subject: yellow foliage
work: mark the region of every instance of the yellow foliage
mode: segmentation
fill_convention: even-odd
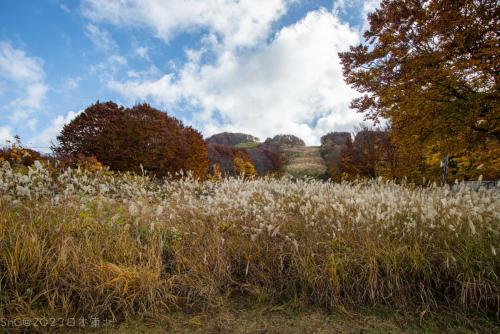
[[[7,161],[14,167],[27,167],[33,164],[37,160],[41,162],[45,160],[40,153],[22,146],[20,138],[17,135],[14,142],[8,142],[8,146],[0,149],[0,162]]]
[[[207,175],[207,179],[211,181],[216,181],[222,179],[222,175],[221,168],[219,163],[215,163],[210,166],[209,172]]]
[[[476,180],[481,174],[485,180],[497,180],[500,176],[500,145],[497,140],[487,137],[484,143],[475,145],[469,148],[463,148],[459,150],[450,150],[448,154],[450,158],[448,180],[450,182],[457,180]],[[446,155],[439,148],[440,143],[436,143],[431,145],[427,145],[424,150],[425,162],[429,169],[433,169],[437,172],[442,158]]]
[[[255,176],[256,173],[255,168],[253,164],[250,160],[243,159],[242,157],[236,156],[233,160],[235,166],[239,174],[244,176],[247,177],[251,177]]]

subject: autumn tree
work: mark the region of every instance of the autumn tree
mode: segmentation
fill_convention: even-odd
[[[253,163],[250,158],[249,154],[246,151],[242,150],[238,150],[235,155],[233,161],[235,167],[240,176],[241,175],[242,175],[246,177],[252,177],[256,175],[256,172],[255,167]]]
[[[57,139],[58,143],[53,148],[54,152],[61,157],[92,156],[113,170],[140,172],[142,168],[160,177],[181,170],[191,170],[195,176],[204,176],[208,165],[207,148],[200,133],[190,127],[186,127],[178,120],[146,104],[137,105],[131,108],[125,108],[112,102],[101,103],[97,102],[89,107],[72,121],[64,127]]]
[[[347,147],[348,142],[352,147],[352,140],[350,132],[331,132],[321,137],[321,141],[320,152],[321,156],[325,162],[327,167],[327,172],[331,178],[337,181],[341,179],[340,167],[342,150]]]
[[[370,29],[364,33],[365,43],[355,46],[340,54],[346,81],[361,92],[362,96],[353,100],[351,106],[372,120],[388,119],[391,125],[391,139],[398,151],[400,162],[398,166],[400,174],[411,175],[415,180],[424,176],[436,177],[440,159],[446,155],[452,156],[457,163],[456,175],[466,178],[474,177],[480,173],[492,178],[500,178],[500,153],[499,52],[500,11],[497,0],[384,0],[376,11],[369,15]]]
[[[346,178],[351,180],[356,178],[361,175],[359,151],[355,149],[351,137],[347,137],[344,145],[340,149],[340,153],[338,157],[337,161],[331,161],[327,166],[329,175],[332,179],[336,181],[340,181]]]
[[[322,137],[322,153],[328,168],[328,173],[331,178],[336,181],[343,179],[354,179],[358,177],[364,177],[373,178],[381,176],[388,179],[398,178],[397,171],[397,157],[395,148],[390,139],[390,132],[379,128],[371,128],[365,125],[361,125],[354,137],[353,142],[349,133],[331,133]]]
[[[348,140],[352,140],[350,132],[331,132],[321,137],[320,153],[325,162],[328,166],[338,164],[342,148],[344,148]]]
[[[40,153],[31,149],[24,147],[21,142],[21,138],[16,134],[13,141],[7,141],[8,146],[0,147],[0,165],[5,161],[9,162],[13,167],[23,166],[26,167],[33,165],[35,161],[45,162],[48,159]]]
[[[236,170],[234,166],[233,159],[234,155],[233,148],[227,145],[220,144],[208,143],[209,174],[215,174],[219,173],[223,176],[236,175]]]
[[[387,179],[392,179],[403,178],[399,173],[398,175],[399,165],[399,159],[398,152],[396,147],[393,143],[391,139],[391,135],[392,133],[389,128],[384,131],[378,131],[378,135],[376,137],[376,145],[374,155],[374,172],[376,176],[381,176]]]
[[[278,176],[282,174],[283,168],[283,162],[279,154],[273,151],[266,148],[263,145],[256,148],[249,148],[245,149],[249,156],[255,168],[256,174],[262,176],[269,175]]]
[[[209,143],[208,146],[209,172],[215,174],[219,173],[223,176],[238,176],[242,175],[250,177],[256,175],[255,168],[249,155],[244,149],[236,148],[228,145]]]

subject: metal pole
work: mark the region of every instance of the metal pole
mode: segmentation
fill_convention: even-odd
[[[441,177],[441,187],[443,187],[446,185],[447,181],[448,166],[449,160],[449,156],[447,155],[442,159],[441,164],[441,172],[442,170]]]

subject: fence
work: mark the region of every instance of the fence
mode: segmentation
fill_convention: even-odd
[[[500,190],[500,180],[496,180],[498,181],[464,181],[463,183],[468,187],[474,190],[477,190],[481,188],[492,189],[496,189]],[[458,187],[458,186],[454,184],[453,189],[459,188]]]

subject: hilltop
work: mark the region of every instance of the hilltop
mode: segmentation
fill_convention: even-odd
[[[323,146],[306,146],[303,140],[293,135],[287,134],[281,134],[267,139],[263,142],[259,142],[257,137],[250,134],[224,132],[212,136],[206,139],[207,144],[216,144],[230,146],[237,149],[243,149],[250,154],[250,158],[255,163],[255,159],[258,155],[258,149],[273,152],[279,156],[283,164],[283,172],[294,177],[302,177],[325,178],[327,175],[327,162],[322,155],[323,150]],[[265,171],[265,168],[260,168],[259,171]]]
[[[240,133],[236,133],[225,132],[221,133],[215,134],[205,140],[207,143],[214,144],[219,144],[232,146],[236,146],[240,144],[249,143],[254,143],[259,141],[259,138],[248,134]]]

